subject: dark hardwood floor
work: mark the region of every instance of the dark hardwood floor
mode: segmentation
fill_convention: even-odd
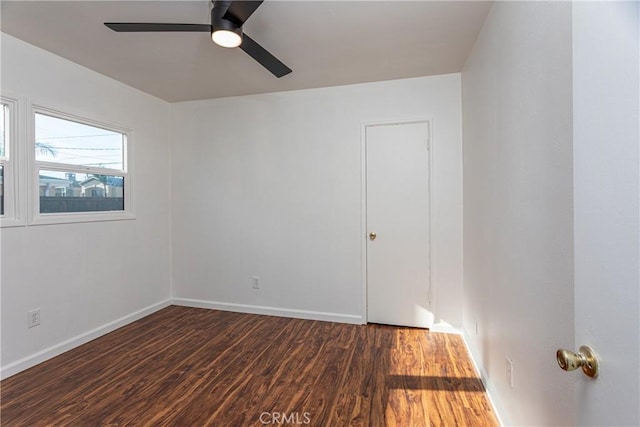
[[[376,325],[353,325],[253,315],[172,306],[0,382],[1,426],[71,425],[76,426],[121,425],[228,426],[295,425],[328,426],[497,426],[497,421],[459,336],[433,333],[424,330]]]

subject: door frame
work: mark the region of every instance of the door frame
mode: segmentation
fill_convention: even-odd
[[[394,119],[365,121],[361,122],[361,142],[360,146],[361,168],[361,301],[362,324],[368,324],[367,261],[367,170],[366,131],[368,127],[391,125],[398,125],[420,123],[425,123],[427,127],[427,140],[429,153],[428,160],[429,175],[428,190],[429,194],[428,221],[429,238],[428,242],[429,252],[429,257],[427,261],[429,265],[429,284],[428,297],[429,309],[435,317],[434,309],[436,294],[432,280],[433,254],[432,248],[433,212],[432,206],[434,201],[433,188],[434,172],[433,174],[434,159],[433,120],[428,117],[421,116],[417,117]]]

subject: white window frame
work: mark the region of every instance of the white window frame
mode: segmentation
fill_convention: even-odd
[[[8,107],[9,119],[8,124],[7,137],[5,141],[5,159],[0,159],[0,163],[3,167],[4,203],[4,212],[0,217],[0,227],[7,227],[24,226],[25,224],[22,214],[22,204],[19,197],[21,185],[19,171],[22,158],[19,145],[20,123],[19,106],[19,102],[17,98],[0,95],[1,103]]]
[[[121,126],[102,122],[77,115],[46,107],[40,105],[32,104],[29,118],[28,155],[32,169],[30,175],[31,201],[29,225],[36,225],[87,222],[91,222],[135,219],[134,208],[132,161],[133,131]],[[35,114],[41,114],[119,133],[124,135],[123,159],[124,165],[123,170],[67,164],[58,162],[36,161],[35,140]],[[99,174],[113,176],[122,176],[124,180],[124,211],[119,211],[66,212],[62,213],[40,213],[39,176],[40,170],[94,174]]]

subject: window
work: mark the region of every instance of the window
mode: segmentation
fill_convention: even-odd
[[[98,125],[86,120],[38,108],[34,112],[34,135],[35,179],[37,186],[36,209],[34,222],[56,222],[81,221],[101,219],[120,219],[131,213],[129,191],[130,187],[127,163],[128,136],[126,132],[110,126]]]
[[[17,101],[4,97],[0,97],[0,226],[7,226],[20,225],[24,224],[18,219],[18,207],[15,199],[17,194],[16,157],[17,148],[15,139],[17,118],[16,116],[17,106]]]
[[[4,103],[1,104],[0,131],[0,215],[4,216],[5,197],[4,184],[4,176],[5,164],[7,160],[8,133],[8,120],[10,116],[8,105]]]

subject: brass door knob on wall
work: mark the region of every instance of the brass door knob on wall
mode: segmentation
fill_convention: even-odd
[[[370,240],[375,240],[377,236],[378,235],[374,232],[370,232],[369,235]]]
[[[556,356],[559,367],[566,371],[572,371],[581,367],[585,375],[593,378],[597,377],[599,368],[597,359],[593,350],[588,346],[581,346],[577,354],[569,350],[563,349],[557,350]]]

